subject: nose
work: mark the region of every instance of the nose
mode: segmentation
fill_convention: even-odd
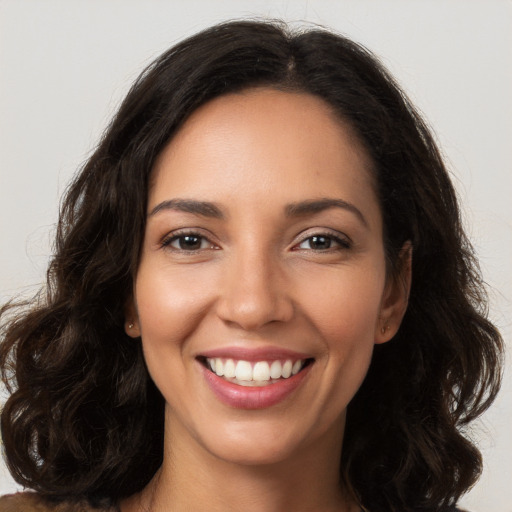
[[[248,331],[257,330],[268,324],[275,322],[287,322],[293,317],[294,309],[291,293],[290,285],[278,261],[268,253],[261,252],[240,253],[226,265],[222,287],[217,308],[217,314],[223,321]]]

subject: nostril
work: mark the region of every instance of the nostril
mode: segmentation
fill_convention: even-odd
[[[293,316],[293,305],[284,299],[274,300],[260,298],[253,296],[245,299],[241,298],[235,301],[235,298],[223,299],[219,306],[217,314],[226,324],[239,327],[247,331],[256,330],[268,324],[279,322],[288,322]]]

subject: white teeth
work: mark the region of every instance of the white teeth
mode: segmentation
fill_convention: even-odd
[[[224,368],[224,376],[228,378],[234,378],[236,375],[236,371],[234,362],[232,359],[228,359],[225,363]]]
[[[275,360],[270,363],[266,361],[260,361],[253,363],[243,360],[236,361],[232,359],[208,358],[207,363],[213,372],[220,377],[223,376],[228,379],[235,379],[242,385],[251,385],[250,382],[263,385],[270,380],[276,380],[282,378],[286,379],[293,375],[295,375],[304,367],[305,360],[298,360],[294,362],[290,360],[281,361]]]
[[[219,358],[215,358],[217,359],[214,359],[215,363],[215,368],[214,372],[219,376],[223,376],[224,374],[224,365],[223,361]]]
[[[285,378],[285,379],[290,377],[292,372],[292,361],[288,360],[284,363],[282,371],[282,377]]]
[[[267,361],[262,361],[256,363],[253,369],[253,374],[252,379],[256,381],[266,381],[270,380],[270,367]]]
[[[292,368],[292,375],[294,375],[298,373],[302,367],[303,366],[303,362],[299,360],[295,362]]]
[[[235,372],[235,378],[238,380],[247,381],[251,381],[253,373],[251,364],[246,361],[241,360],[237,362]]]
[[[270,367],[270,375],[272,379],[277,379],[281,377],[282,373],[282,367],[281,362],[276,360],[277,361],[273,361]]]

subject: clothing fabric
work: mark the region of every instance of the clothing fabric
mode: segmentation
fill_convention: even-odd
[[[91,506],[84,502],[77,503],[67,502],[54,503],[45,499],[36,493],[32,492],[22,492],[22,493],[0,496],[0,512],[119,512],[119,507],[96,508]],[[450,508],[444,512],[466,512],[466,511],[456,508]]]
[[[0,512],[118,512],[118,508],[98,508],[92,507],[84,502],[77,503],[65,502],[54,503],[45,499],[36,493],[32,492],[24,492],[15,494],[7,495],[0,497]]]

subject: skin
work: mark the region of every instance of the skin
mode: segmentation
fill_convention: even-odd
[[[126,332],[141,339],[149,372],[166,400],[164,464],[146,490],[121,504],[122,512],[174,510],[264,511],[303,510],[345,511],[360,510],[352,497],[339,483],[339,467],[346,408],[365,377],[375,343],[387,342],[395,334],[407,306],[408,274],[395,281],[387,277],[382,234],[382,218],[371,171],[371,161],[349,127],[338,119],[322,100],[309,94],[256,89],[217,98],[196,110],[160,155],[152,174],[146,232],[131,304],[127,308]],[[196,357],[205,351],[230,346],[249,348],[276,347],[307,353],[314,361],[299,387],[279,404],[256,410],[237,409],[219,401],[205,382],[202,365]],[[214,202],[223,217],[159,206],[176,199]],[[289,215],[290,205],[327,198],[350,204]],[[195,250],[182,249],[184,234],[198,237]],[[323,244],[315,243],[314,235],[323,236]]]

